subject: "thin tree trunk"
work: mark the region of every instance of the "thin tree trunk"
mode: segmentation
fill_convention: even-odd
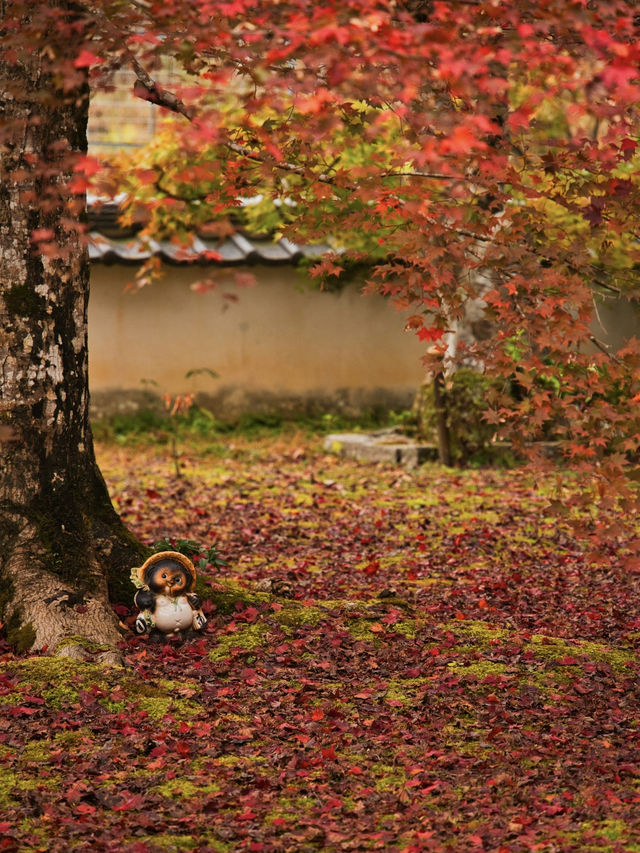
[[[433,383],[434,405],[436,420],[436,429],[438,444],[439,461],[443,466],[451,467],[451,450],[450,435],[448,425],[448,415],[446,401],[446,397],[444,391],[444,377],[441,371],[434,376]]]
[[[126,572],[142,555],[144,550],[126,530],[113,508],[95,460],[89,418],[86,313],[90,263],[78,223],[84,218],[84,197],[73,196],[68,189],[74,153],[85,151],[89,88],[81,75],[62,97],[60,80],[42,57],[28,56],[0,64],[0,87],[4,103],[0,199],[0,615],[11,641],[19,647],[76,653],[83,640],[113,646],[119,639],[116,619],[108,603],[108,585],[114,591]],[[51,50],[58,66],[79,52],[57,19],[51,26]],[[72,17],[71,3],[40,3],[27,23],[46,8]],[[61,74],[74,71],[70,61]],[[82,28],[72,30],[81,40]],[[71,636],[81,640],[65,644]]]

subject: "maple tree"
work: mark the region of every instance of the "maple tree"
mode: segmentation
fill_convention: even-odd
[[[586,473],[581,501],[619,506],[629,516],[638,505],[634,478],[640,441],[638,345],[634,339],[616,353],[599,340],[592,324],[598,298],[636,298],[637,237],[638,21],[632,0],[590,3],[579,0],[409,2],[370,0],[352,2],[165,0],[51,0],[33,5],[19,0],[1,0],[3,53],[0,63],[5,112],[0,133],[3,179],[0,201],[2,360],[1,437],[5,449],[0,477],[3,575],[9,590],[3,613],[26,644],[55,646],[68,633],[113,641],[116,626],[106,605],[106,580],[116,581],[141,552],[113,511],[95,463],[88,420],[85,314],[88,274],[84,229],[84,194],[100,164],[85,154],[89,87],[105,86],[114,70],[127,66],[136,78],[132,92],[181,118],[172,128],[174,142],[135,171],[149,234],[174,236],[225,218],[241,196],[260,195],[281,205],[283,234],[304,240],[335,231],[344,250],[319,262],[316,273],[334,274],[347,260],[371,262],[369,286],[414,309],[410,324],[432,350],[427,365],[436,371],[470,361],[506,381],[493,389],[491,419],[514,440],[530,441],[552,428],[570,462]],[[156,81],[164,58],[172,56],[184,73],[183,85],[170,92]]]

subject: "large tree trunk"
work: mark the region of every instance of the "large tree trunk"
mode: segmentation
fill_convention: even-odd
[[[47,21],[50,52],[0,62],[0,81],[4,110],[0,147],[2,158],[0,187],[0,615],[11,641],[19,647],[76,653],[85,642],[114,646],[120,638],[115,616],[108,602],[108,587],[114,593],[145,550],[126,530],[113,508],[95,460],[89,421],[86,312],[90,261],[77,225],[84,216],[84,197],[73,196],[68,188],[74,153],[86,151],[88,88],[81,72],[65,80],[73,85],[62,95],[64,75],[74,72],[72,59],[80,50],[69,35],[82,39],[82,28],[67,30],[55,19]],[[78,23],[68,2],[41,3],[25,22],[29,27],[44,9],[65,13],[64,21]],[[16,11],[16,3],[0,2],[4,16]],[[54,75],[53,60],[62,76]]]

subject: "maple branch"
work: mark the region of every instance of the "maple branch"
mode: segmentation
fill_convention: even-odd
[[[468,182],[473,179],[462,176],[422,172],[418,171],[412,172],[389,172],[378,173],[375,177],[382,179],[412,177],[436,180],[456,180]],[[244,146],[229,141],[223,144],[232,151],[260,163],[266,162],[264,155]],[[279,163],[275,161],[274,166],[278,169],[301,175],[308,174],[304,168],[288,162]],[[327,173],[323,173],[314,176],[316,180],[328,184],[335,184],[335,179]],[[342,188],[353,191],[357,189],[357,184],[351,184]]]
[[[136,76],[137,81],[134,85],[134,95],[149,102],[165,108],[172,112],[180,114],[192,122],[194,115],[194,111],[185,105],[183,101],[171,92],[161,87],[149,74],[143,67],[130,49],[126,49],[123,55],[124,60],[129,63]],[[122,34],[117,26],[112,23],[102,10],[91,7],[87,12],[100,21],[103,27],[118,37]],[[146,0],[129,0],[130,5],[146,15],[150,15],[151,9]]]
[[[604,290],[616,295],[617,297],[621,297],[623,294],[620,288],[617,287],[594,276],[593,281],[594,285],[603,289]],[[577,275],[580,275],[580,271],[576,268],[570,267]]]
[[[398,177],[398,178],[407,177],[411,177],[438,180],[456,180],[468,182],[472,179],[470,178],[457,175],[448,175],[440,173],[431,173],[419,171],[403,172],[396,172],[390,171],[381,173],[381,174],[377,176],[384,179]]]
[[[590,342],[613,361],[618,364],[623,364],[624,362],[619,358],[610,352],[609,348],[603,343],[593,335],[591,333],[588,338]]]
[[[138,81],[134,87],[134,94],[143,99],[176,113],[180,114],[192,122],[196,115],[195,110],[185,105],[183,101],[171,92],[159,86],[156,82],[140,64],[134,56],[129,56],[130,62]],[[259,163],[265,163],[269,160],[264,154],[254,151],[246,146],[226,140],[223,145],[232,152]],[[305,175],[306,171],[303,167],[287,162],[277,162],[273,157],[273,165],[277,169],[300,175]],[[323,183],[331,184],[335,183],[333,178],[322,173],[318,175],[314,175],[315,179]]]
[[[189,197],[181,195],[162,186],[161,182],[162,178],[162,173],[158,166],[154,166],[154,170],[158,175],[157,179],[153,182],[153,186],[163,195],[176,201],[179,201],[187,203],[205,201],[210,194],[211,193],[196,193]]]
[[[618,296],[622,296],[622,291],[614,285],[610,284],[610,283],[599,278],[597,274],[600,271],[592,264],[589,265],[593,276],[593,283],[601,288],[617,295]],[[567,267],[576,275],[581,276],[582,274],[578,268],[568,260],[566,260]]]
[[[191,122],[196,116],[195,108],[186,106],[183,101],[170,91],[160,86],[142,66],[133,54],[129,54],[128,58],[138,82],[134,85],[134,94],[142,99],[181,115]],[[463,176],[448,175],[440,173],[431,173],[419,171],[401,172],[387,171],[377,176],[381,179],[411,177],[433,180],[460,181],[468,181],[472,179]],[[264,163],[268,160],[263,153],[256,152],[245,146],[227,140],[223,145],[232,152],[259,163]],[[274,167],[279,170],[304,176],[307,172],[303,167],[287,162],[278,162],[272,157]],[[327,184],[334,184],[335,180],[325,172],[314,176],[319,182]],[[357,185],[346,186],[346,189],[355,190]],[[131,0],[134,5],[136,0]]]
[[[464,236],[481,242],[492,243],[497,242],[495,233],[489,236],[476,233],[467,229],[451,226],[443,222],[439,222],[433,217],[428,217],[426,221],[432,224],[437,225],[450,233],[456,234],[460,236]]]
[[[161,87],[157,83],[140,64],[135,56],[129,55],[129,61],[138,81],[134,86],[134,94],[142,99],[182,115],[190,121],[194,118],[194,110],[186,106],[183,101],[171,92]]]
[[[245,146],[227,140],[223,145],[233,152],[254,161],[258,163],[265,163],[269,160],[264,154],[255,151]],[[278,162],[273,157],[273,165],[277,169],[304,176],[308,172],[303,167],[287,162]],[[326,174],[322,173],[319,175],[314,175],[315,179],[323,183],[331,184],[335,184],[335,179]],[[345,189],[356,189],[355,185],[345,187]]]
[[[134,94],[143,99],[174,112],[182,115],[190,121],[195,119],[195,109],[188,107],[176,95],[160,86],[156,82],[141,65],[134,55],[130,55],[129,60],[138,82],[134,88]],[[467,177],[418,171],[406,172],[397,172],[390,171],[381,173],[378,177],[383,179],[398,177],[411,177],[435,180],[451,180],[470,181]],[[268,160],[263,153],[256,152],[246,146],[226,140],[223,145],[232,152],[259,163],[264,163]],[[304,175],[308,172],[302,167],[288,162],[277,162],[273,157],[273,164],[276,169],[299,175]],[[321,183],[334,184],[334,179],[326,173],[322,173],[313,177]],[[345,188],[355,190],[357,186],[353,185]]]

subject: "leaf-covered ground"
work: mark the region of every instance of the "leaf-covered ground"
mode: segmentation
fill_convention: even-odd
[[[203,636],[180,646],[131,637],[122,643],[129,667],[124,671],[42,657],[16,657],[3,645],[0,669],[0,851],[365,851],[640,851],[639,577],[624,570],[624,544],[602,551],[594,562],[558,521],[546,514],[546,482],[535,483],[518,471],[445,472],[434,465],[409,474],[398,468],[357,464],[325,454],[318,441],[297,435],[257,440],[234,438],[187,449],[183,479],[177,480],[163,448],[101,447],[101,462],[117,506],[136,533],[148,543],[170,536],[217,545],[228,566],[202,575],[217,606],[207,604],[210,622]],[[120,617],[130,625],[134,612],[120,609]]]

